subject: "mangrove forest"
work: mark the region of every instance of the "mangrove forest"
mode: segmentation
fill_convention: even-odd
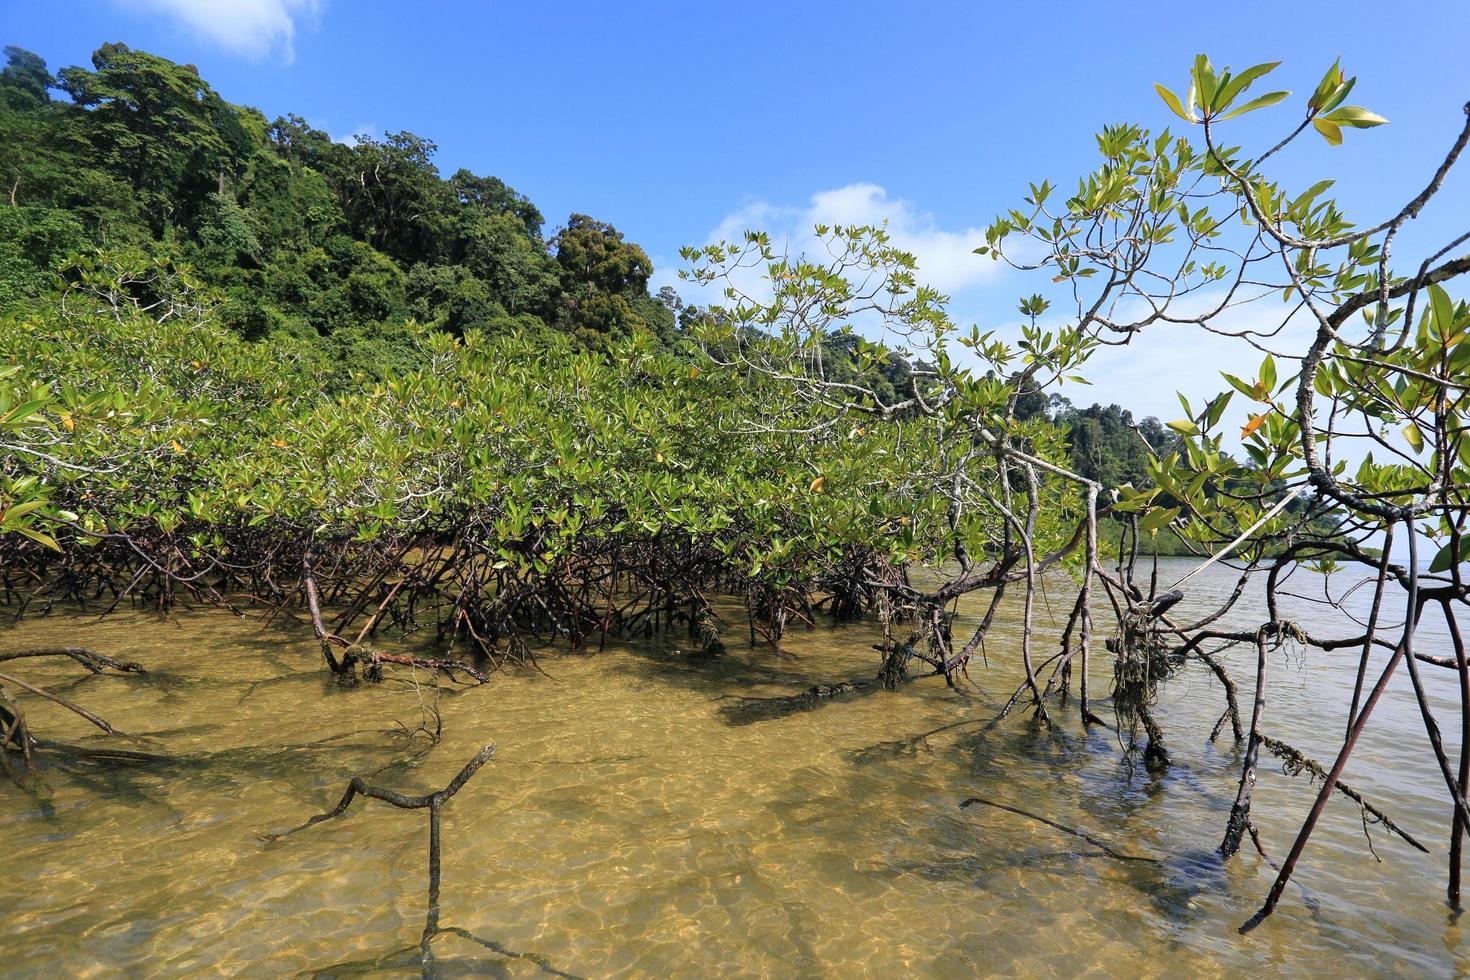
[[[966,260],[1020,287],[1002,323],[970,322],[886,223],[818,224],[805,239],[757,226],[684,247],[672,287],[627,230],[578,212],[552,220],[501,178],[439,167],[436,143],[409,131],[339,140],[296,114],[271,118],[216,91],[196,67],[113,42],[68,68],[12,45],[0,81],[0,871],[7,897],[0,974],[829,975],[1303,972],[1454,974],[1470,962],[1460,931],[1470,778],[1470,434],[1470,229],[1446,193],[1463,170],[1470,112],[1436,120],[1440,149],[1378,176],[1394,206],[1351,216],[1323,174],[1367,142],[1396,139],[1372,94],[1393,65],[1217,64],[1206,56],[1156,66],[1162,83],[1137,98],[1088,140],[1093,169],[1071,174],[1013,147],[1040,176],[987,226]],[[1203,337],[1247,353],[1255,368],[1179,394],[1175,419],[1087,399],[1088,375],[1117,349],[1189,351]],[[1437,209],[1443,241],[1412,233]]]

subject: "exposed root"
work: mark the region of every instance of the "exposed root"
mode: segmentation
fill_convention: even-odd
[[[320,823],[343,815],[356,797],[360,795],[379,800],[401,809],[428,809],[430,838],[428,861],[428,907],[425,926],[420,942],[421,955],[426,967],[432,963],[431,940],[442,930],[439,924],[441,871],[440,821],[442,808],[494,754],[496,746],[492,743],[484,746],[441,791],[419,796],[408,796],[368,784],[360,777],[353,777],[339,803],[330,811],[315,816],[296,828],[277,834],[266,834],[263,839],[272,842]]]

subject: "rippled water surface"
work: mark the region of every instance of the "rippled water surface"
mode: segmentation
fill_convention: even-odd
[[[425,905],[426,815],[363,800],[344,817],[268,845],[259,838],[333,806],[352,774],[406,793],[439,789],[484,742],[496,742],[497,755],[444,809],[443,921],[534,959],[507,957],[450,934],[433,943],[442,974],[538,975],[546,965],[575,975],[786,976],[1041,974],[1155,975],[1260,973],[1449,975],[1470,970],[1470,949],[1442,898],[1449,810],[1404,678],[1396,680],[1345,778],[1431,848],[1425,856],[1372,827],[1373,857],[1356,807],[1336,797],[1277,915],[1246,937],[1236,931],[1263,899],[1273,873],[1253,850],[1224,867],[1215,855],[1239,770],[1235,747],[1205,741],[1223,704],[1216,681],[1192,668],[1164,688],[1159,709],[1177,765],[1162,777],[1127,762],[1113,731],[1082,731],[1071,709],[1045,734],[1019,715],[989,724],[1016,684],[1014,632],[999,631],[960,691],[928,679],[891,694],[867,688],[806,711],[766,717],[741,698],[793,695],[816,683],[872,677],[877,633],[867,625],[793,631],[785,657],[735,641],[721,661],[690,660],[673,641],[542,658],[549,675],[498,674],[484,687],[442,689],[443,742],[425,755],[403,731],[419,726],[431,679],[403,670],[386,684],[341,692],[325,679],[309,632],[206,611],[174,615],[53,616],[0,630],[0,650],[70,642],[148,665],[146,677],[85,677],[61,664],[26,662],[24,676],[103,715],[132,739],[96,737],[76,718],[29,697],[32,724],[43,738],[168,755],[170,762],[106,766],[53,754],[30,796],[0,781],[0,879],[5,885],[0,975],[414,974]],[[1327,762],[1342,728],[1357,655],[1284,652],[1273,656],[1266,729]],[[1272,857],[1284,857],[1313,789],[1266,760],[1256,795],[1256,821]],[[1117,861],[1085,842],[999,808],[958,806],[977,795],[1073,826],[1149,862]],[[1304,598],[1284,611],[1324,635],[1348,635],[1353,627]],[[1192,583],[1191,604],[1230,588],[1229,571],[1213,570]],[[1448,734],[1453,685],[1432,677]],[[1060,621],[1069,599],[1059,588],[1041,619]],[[1244,684],[1254,651],[1226,654]],[[1109,668],[1099,655],[1092,686],[1106,691]],[[1320,597],[1322,580],[1301,576],[1300,593]]]

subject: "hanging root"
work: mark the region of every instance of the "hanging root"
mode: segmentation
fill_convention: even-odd
[[[1143,753],[1145,764],[1151,770],[1167,768],[1170,761],[1162,730],[1149,710],[1155,700],[1159,683],[1174,673],[1176,665],[1168,654],[1168,645],[1156,627],[1151,608],[1125,614],[1121,620],[1119,634],[1107,641],[1107,648],[1115,654],[1113,700],[1120,733],[1126,733],[1128,751],[1135,751],[1138,746],[1137,733],[1141,727],[1148,740]]]
[[[1238,744],[1244,741],[1245,737],[1242,727],[1236,686],[1223,667],[1212,655],[1206,652],[1200,652],[1197,657],[1207,665],[1221,682],[1225,692],[1226,706],[1216,723],[1209,737],[1210,742],[1216,741],[1221,733],[1227,721],[1231,724],[1234,741]]]
[[[877,679],[885,690],[895,690],[908,678],[907,665],[914,655],[914,647],[915,637],[911,637],[903,643],[891,641],[874,647],[885,655],[877,674]]]
[[[1305,772],[1314,783],[1327,779],[1328,773],[1321,765],[1292,746],[1270,736],[1260,735],[1261,744],[1283,761],[1282,770],[1289,775],[1296,776]],[[1382,810],[1368,801],[1359,793],[1341,780],[1336,780],[1333,787],[1360,807],[1363,817],[1365,836],[1370,823],[1378,824],[1399,837],[1411,846],[1424,853],[1429,853],[1428,848],[1399,826]]]

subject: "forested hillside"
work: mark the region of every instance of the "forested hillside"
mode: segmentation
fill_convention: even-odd
[[[667,343],[674,329],[674,312],[646,291],[652,265],[643,250],[606,222],[576,213],[550,234],[536,205],[500,180],[461,169],[446,177],[436,168],[434,142],[406,131],[343,145],[294,114],[269,121],[259,110],[227,102],[193,68],[115,43],[97,49],[90,68],[67,67],[54,75],[39,55],[10,46],[0,82],[0,174],[7,207],[0,207],[0,296],[10,302],[48,295],[71,254],[96,247],[112,253],[111,261],[143,267],[161,260],[185,264],[222,298],[216,313],[225,327],[251,340],[286,335],[316,340],[343,365],[377,374],[414,360],[413,324],[450,331],[548,328],[573,335],[585,348],[602,349],[611,338],[646,332]]]

